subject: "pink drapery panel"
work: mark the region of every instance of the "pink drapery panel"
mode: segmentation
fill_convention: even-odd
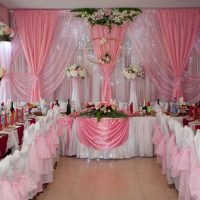
[[[110,82],[111,82],[111,75],[114,69],[117,57],[119,56],[121,44],[123,40],[127,25],[118,26],[113,24],[111,32],[109,34],[109,30],[107,26],[104,26],[96,25],[91,28],[91,38],[95,40],[93,40],[93,44],[95,52],[97,56],[98,60],[107,52],[109,51],[113,60],[110,62],[106,64],[100,64],[101,71],[104,76],[104,82],[102,87],[101,98],[102,101],[109,101],[112,97],[112,90]],[[100,40],[101,42],[101,38],[106,38],[109,48],[104,47],[108,45],[101,45]],[[99,39],[94,39],[96,38],[98,38]],[[102,49],[102,51],[99,50]]]
[[[55,26],[57,21],[57,11],[44,11],[33,11],[15,11],[15,17],[20,39],[26,59],[28,66],[31,70],[32,74],[34,77],[34,81],[31,94],[31,101],[38,101],[41,96],[40,82],[39,79],[40,73],[44,67],[45,61],[49,52],[49,50],[55,30]]]
[[[164,42],[167,52],[168,58],[169,56],[171,74],[174,74],[174,81],[173,96],[178,98],[183,95],[181,79],[186,68],[188,59],[197,34],[197,32],[199,25],[199,10],[195,9],[176,9],[174,10],[163,10],[157,11],[157,13],[161,29]]]
[[[154,10],[148,10],[143,12],[144,13],[140,15],[134,19],[133,23],[130,23],[128,30],[129,30],[129,36],[132,43],[132,47],[136,53],[145,70],[145,74],[150,78],[158,89],[167,99],[171,99],[172,95],[173,87],[173,77],[170,72],[169,67],[169,62],[168,58],[166,54],[166,50],[163,46],[163,44],[161,32],[157,18]],[[155,96],[160,97],[156,93]]]
[[[65,83],[61,89],[63,94],[67,100],[70,94],[69,95],[70,80],[67,80],[65,73],[65,69],[72,61],[77,48],[78,40],[84,29],[87,24],[83,22],[79,19],[74,17],[69,11],[58,11],[58,20],[56,24],[54,38],[53,36],[51,47],[46,58],[43,70],[40,73],[40,80],[41,96],[47,99],[49,99],[58,88],[62,82]],[[31,76],[30,69],[28,68],[23,55],[22,49],[18,32],[17,31],[12,44],[12,79],[12,83],[13,99],[20,99],[24,101],[30,101],[31,92],[32,84],[34,80],[34,76]],[[54,100],[58,97],[56,96],[52,99]]]
[[[119,146],[123,144],[128,138],[129,120],[125,118],[113,119],[108,119],[104,118],[99,122],[98,123],[96,118],[92,118],[78,117],[77,119],[76,117],[77,123],[76,122],[77,128],[77,134],[80,142],[86,146],[90,148],[92,148],[102,150],[111,149]]]

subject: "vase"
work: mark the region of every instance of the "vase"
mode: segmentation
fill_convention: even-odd
[[[131,104],[132,102],[133,106],[133,112],[137,112],[138,110],[138,103],[136,91],[137,81],[136,79],[132,80],[131,81],[130,92],[130,96],[129,103]]]
[[[78,87],[78,79],[76,78],[72,78],[72,98],[71,100],[73,105],[74,103],[74,109],[77,111],[81,109],[80,102],[79,92]]]

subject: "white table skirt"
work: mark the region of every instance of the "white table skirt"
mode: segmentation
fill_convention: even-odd
[[[66,127],[63,127],[64,134],[61,140],[61,147],[60,151],[61,155],[72,156],[76,156],[79,158],[88,158],[92,159],[96,158],[109,159],[118,159],[129,158],[137,156],[144,157],[153,157],[153,148],[152,139],[154,131],[153,132],[153,127],[156,117],[131,117],[129,123],[129,137],[127,141],[122,145],[116,148],[109,150],[97,150],[89,148],[79,142],[76,132],[76,120],[74,120],[72,129],[72,133],[73,134],[69,135]]]

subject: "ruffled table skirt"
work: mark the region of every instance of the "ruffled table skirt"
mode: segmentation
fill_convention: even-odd
[[[153,157],[153,150],[154,148],[152,143],[152,139],[154,132],[154,124],[156,120],[156,117],[133,117],[129,119],[129,128],[128,139],[122,145],[112,149],[101,150],[97,150],[92,148],[89,148],[80,142],[77,135],[77,121],[76,119],[73,121],[71,134],[67,126],[63,126],[63,135],[61,141],[61,147],[60,151],[61,155],[70,156],[75,156],[79,158],[86,158],[93,159],[97,158],[106,159],[118,159],[129,158],[138,156],[143,157]]]

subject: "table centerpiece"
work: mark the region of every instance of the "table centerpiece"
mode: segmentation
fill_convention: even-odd
[[[92,104],[93,105],[88,106],[87,104],[86,108],[81,111],[79,115],[80,116],[94,117],[97,118],[98,123],[102,118],[124,118],[128,117],[128,114],[123,111],[119,110],[119,109],[116,103],[100,102],[102,103],[97,104],[96,106]]]

